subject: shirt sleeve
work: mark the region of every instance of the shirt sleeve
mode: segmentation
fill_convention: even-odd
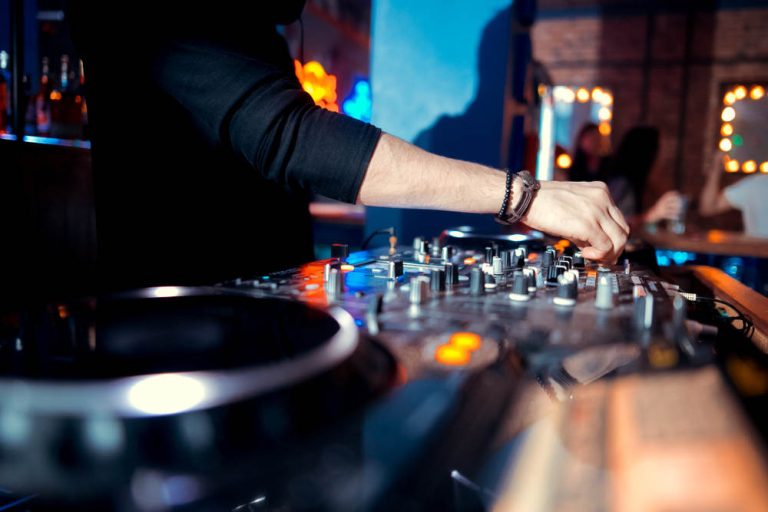
[[[745,178],[725,188],[723,192],[728,202],[733,207],[737,209],[742,209],[748,202],[748,196],[750,192],[750,187],[752,180],[749,178]]]
[[[289,189],[305,189],[346,202],[354,202],[381,132],[378,128],[344,115],[331,112],[316,106],[310,96],[303,90],[292,72],[266,59],[205,44],[192,42],[165,44],[153,63],[154,75],[161,90],[170,96],[184,108],[210,141],[229,148],[249,162],[264,177]]]

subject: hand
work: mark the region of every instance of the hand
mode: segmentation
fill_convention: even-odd
[[[568,239],[580,248],[585,258],[597,261],[615,263],[625,246],[629,232],[629,227],[622,214],[611,199],[607,186],[601,182],[558,182],[546,181],[541,183],[541,187],[522,221],[530,227],[550,234]]]
[[[648,223],[655,223],[659,221],[667,219],[671,220],[675,220],[679,218],[682,212],[683,204],[683,196],[678,192],[673,190],[665,193],[657,201],[645,214],[643,220]]]

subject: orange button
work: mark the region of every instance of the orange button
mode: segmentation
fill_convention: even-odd
[[[435,353],[435,360],[440,363],[445,365],[458,366],[465,365],[470,361],[471,355],[469,351],[447,344],[443,344],[438,347]]]
[[[456,332],[449,337],[449,344],[453,346],[470,352],[478,349],[482,342],[482,338],[478,334],[471,332]]]

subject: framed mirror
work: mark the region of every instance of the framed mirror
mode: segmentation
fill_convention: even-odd
[[[740,172],[748,174],[759,172],[768,173],[768,130],[764,127],[768,126],[768,97],[766,93],[767,83],[736,83],[724,85],[722,91],[722,108],[720,112],[718,147],[723,155],[723,168],[725,172],[734,173]]]

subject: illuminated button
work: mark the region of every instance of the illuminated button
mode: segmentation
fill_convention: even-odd
[[[355,267],[353,265],[347,264],[342,264],[341,267],[340,267],[342,271],[350,271],[354,270]]]
[[[449,344],[443,344],[438,347],[435,353],[435,360],[440,363],[445,365],[458,366],[466,365],[470,361],[471,355],[468,351]]]
[[[654,342],[648,349],[648,359],[651,365],[655,368],[668,368],[677,365],[679,358],[677,351],[674,348],[665,346]]]
[[[476,259],[472,257],[469,257],[464,259],[464,264],[467,265],[472,265],[476,263]]]
[[[478,334],[470,332],[456,332],[449,337],[449,344],[454,347],[471,352],[477,350],[480,346],[482,342],[482,338]]]

